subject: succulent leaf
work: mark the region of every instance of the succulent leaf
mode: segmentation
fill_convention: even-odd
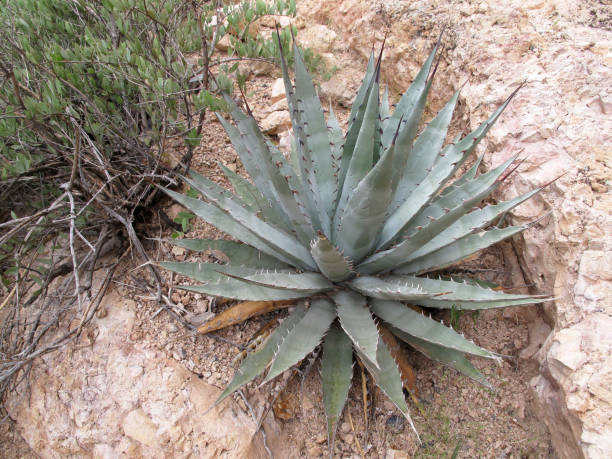
[[[418,434],[411,418],[403,393],[403,384],[400,372],[396,363],[387,347],[380,337],[377,349],[377,357],[378,367],[371,361],[357,347],[356,351],[364,364],[374,379],[376,383],[402,413],[409,422],[418,439]]]
[[[531,297],[524,299],[506,299],[488,300],[472,301],[463,299],[457,300],[435,299],[431,298],[420,300],[419,304],[425,307],[444,309],[450,309],[455,308],[461,310],[478,310],[498,308],[522,305],[535,304],[547,301],[550,301],[550,298],[539,297]]]
[[[376,68],[375,65],[374,52],[372,51],[369,58],[364,78],[352,106],[349,118],[349,125],[344,142],[338,180],[338,191],[337,201],[340,197],[340,192],[344,186],[345,177],[349,167],[355,145],[362,126],[368,100],[370,96]]]
[[[231,382],[224,390],[215,403],[217,405],[229,395],[261,374],[270,363],[274,357],[279,346],[288,332],[294,328],[297,323],[303,318],[307,311],[303,303],[299,303],[296,307],[271,335],[260,349],[252,354],[248,354],[235,374]]]
[[[274,360],[266,377],[266,381],[269,381],[300,361],[316,347],[329,329],[336,316],[332,302],[326,299],[313,300],[310,307],[304,316],[288,333],[280,345],[275,355]]]
[[[310,93],[315,93],[309,76],[304,77],[304,72],[300,70],[300,88],[298,89],[297,75],[298,71],[297,66],[304,66],[299,51],[295,53],[296,65],[296,87],[294,88],[291,82],[283,52],[280,36],[277,31],[277,40],[281,55],[281,65],[289,111],[294,133],[295,145],[295,153],[293,157],[297,175],[302,179],[303,186],[296,193],[301,199],[312,221],[313,230],[327,232],[328,237],[330,228],[328,216],[321,220],[320,216],[321,212],[317,205],[321,200],[319,193],[317,180],[315,176],[315,169],[311,155],[312,150],[308,144],[308,116],[313,114],[310,109],[305,119],[303,105],[305,100],[299,98],[303,96],[308,99],[307,104],[312,105]],[[320,137],[320,130],[317,130],[317,136]],[[311,241],[315,235],[310,235]],[[310,89],[306,83],[310,83]]]
[[[295,299],[307,297],[321,290],[318,289],[288,289],[282,287],[278,288],[260,285],[234,277],[229,277],[228,274],[234,272],[244,272],[249,269],[211,263],[165,262],[161,262],[160,266],[171,271],[190,277],[204,283],[199,285],[189,286],[178,286],[182,289],[213,296],[236,299],[242,299],[254,301],[274,301]],[[249,272],[256,272],[252,268]]]
[[[246,244],[225,240],[197,239],[172,239],[167,242],[180,247],[197,252],[204,252],[208,250],[217,250],[227,257],[229,264],[240,266],[247,266],[264,269],[284,269],[289,268],[289,265],[280,261],[276,258],[266,254]]]
[[[441,248],[428,253],[423,256],[403,265],[398,269],[393,270],[397,274],[421,274],[435,270],[439,270],[463,260],[475,253],[513,236],[525,230],[527,226],[513,226],[500,229],[496,228],[468,235]]]
[[[516,159],[516,155],[499,166],[471,180],[467,180],[459,186],[452,186],[452,191],[442,196],[437,197],[424,209],[416,215],[405,227],[404,234],[408,235],[414,232],[418,227],[427,225],[429,221],[432,217],[437,219],[448,213],[450,209],[456,208],[465,202],[478,203],[487,196],[499,185],[500,181],[498,180],[501,176]],[[461,215],[466,214],[464,210]]]
[[[447,348],[415,337],[395,328],[392,328],[394,334],[408,344],[431,359],[435,360],[456,370],[488,388],[492,389],[492,387],[485,378],[472,364],[465,356],[464,354],[456,350]]]
[[[355,292],[349,290],[345,290],[333,294],[332,297],[337,306],[337,314],[342,328],[354,344],[356,348],[359,348],[372,364],[378,367],[377,359],[377,347],[379,335],[376,325],[366,301],[366,298]]]
[[[249,137],[243,137],[239,130],[218,114],[215,114],[221,123],[229,137],[240,158],[247,172],[254,182],[256,189],[264,196],[268,203],[277,203],[277,195],[272,184],[263,173],[259,159],[249,149],[244,141]],[[294,173],[290,173],[289,169],[284,163],[284,157],[280,154],[270,151],[274,164],[281,165],[280,171],[283,176],[287,178],[290,188],[295,191],[296,196],[301,194],[301,183],[293,177]],[[289,217],[278,206],[274,206],[273,214],[277,217],[271,221],[281,220],[285,223],[283,227],[290,223]],[[260,206],[264,209],[272,205],[265,206],[265,202]],[[302,224],[308,226],[305,221],[297,220]],[[266,142],[266,144],[270,149],[270,144]],[[268,214],[267,210],[264,214]]]
[[[197,216],[209,222],[217,228],[233,237],[242,241],[254,247],[264,253],[274,257],[286,263],[291,264],[298,263],[292,257],[286,256],[279,250],[277,250],[248,228],[214,205],[161,187],[162,190],[176,201],[193,212]]]
[[[330,203],[322,203],[326,208],[330,217],[331,222],[335,213],[335,205],[337,200],[338,188],[338,174],[342,157],[343,135],[341,128],[330,103],[328,121],[328,125],[332,158],[332,166],[334,174],[335,185],[335,189]]]
[[[243,177],[230,170],[222,164],[219,165],[234,189],[236,195],[245,206],[254,213],[260,216],[263,220],[280,228],[287,232],[291,233],[293,229],[286,215],[279,210],[276,206],[272,206],[265,196],[258,190],[256,186]],[[192,170],[191,175],[195,174]]]
[[[454,181],[452,185],[441,191],[440,196],[447,194],[453,190],[453,186],[459,186],[466,182],[465,181],[474,179],[477,174],[480,165],[485,155],[480,155],[472,166],[462,175],[458,179]],[[460,138],[460,135],[451,142],[452,143],[457,143]]]
[[[317,206],[315,210],[321,223],[321,229],[326,236],[331,236],[331,222],[329,206],[335,199],[337,185],[333,167],[332,153],[327,126],[322,108],[311,79],[302,60],[301,53],[294,42],[295,70],[295,94],[299,112],[302,121],[304,148],[307,149],[313,166],[308,172],[309,181]]]
[[[357,269],[360,272],[369,274],[388,271],[400,265],[414,252],[430,241],[460,218],[489,194],[498,184],[497,179],[514,159],[511,159],[497,168],[471,181],[466,182],[463,186],[436,201],[413,218],[407,225],[404,241],[385,251],[379,252],[365,260]],[[443,207],[447,204],[454,207],[449,208]]]
[[[314,269],[316,266],[307,249],[292,235],[262,220],[254,213],[248,209],[232,194],[226,191],[219,192],[220,187],[213,182],[198,174],[193,174],[193,179],[185,178],[183,179],[196,189],[214,204],[244,226],[253,229],[253,231],[265,238],[266,242],[276,250],[284,254],[285,256],[294,260],[297,266]]]
[[[521,300],[532,298],[532,295],[514,294],[509,294],[470,284],[463,282],[457,282],[450,280],[432,279],[432,278],[404,275],[400,276],[388,276],[384,278],[380,278],[368,276],[363,276],[360,278],[367,278],[374,284],[391,288],[408,284],[419,290],[426,292],[431,297],[437,297],[446,300],[451,299],[455,300],[488,301]]]
[[[321,380],[323,392],[323,402],[327,420],[328,440],[332,448],[337,422],[342,412],[347,399],[353,372],[353,352],[351,341],[337,324],[333,324],[325,337],[323,345],[323,353],[321,363]]]
[[[381,128],[383,132],[384,132],[389,122],[390,114],[390,110],[389,93],[388,86],[386,86],[381,101],[380,113],[381,123]]]
[[[260,175],[257,179],[258,188],[263,187],[262,192],[268,189],[266,196],[273,202],[277,202],[291,221],[302,243],[311,240],[314,236],[314,230],[312,224],[299,206],[288,182],[280,172],[273,160],[268,146],[254,119],[250,116],[243,113],[236,105],[231,98],[225,97],[231,109],[232,116],[240,133],[248,142],[248,151],[258,163]],[[260,185],[263,181],[266,184]]]
[[[436,44],[418,73],[411,85],[401,97],[396,106],[383,133],[381,141],[382,141],[383,148],[387,148],[391,143],[395,133],[401,120],[403,120],[405,125],[411,125],[419,122],[424,108],[424,103],[427,95],[428,87],[428,79],[439,45],[440,44]],[[410,120],[414,112],[418,113],[416,122]]]
[[[322,274],[333,282],[340,282],[350,277],[353,272],[351,264],[348,261],[329,241],[324,235],[319,235],[318,239],[311,244],[311,253]]]
[[[332,231],[334,238],[337,231],[347,203],[355,188],[359,183],[368,173],[372,167],[374,158],[374,132],[376,128],[376,122],[379,118],[379,92],[378,83],[374,82],[369,95],[362,122],[362,126],[357,137],[342,187],[334,219],[334,227]],[[343,158],[347,154],[346,143],[343,152]]]
[[[498,357],[461,336],[453,330],[434,320],[425,316],[398,302],[391,301],[373,300],[371,303],[372,311],[379,317],[392,326],[404,332],[422,340],[448,349],[452,349],[464,353],[468,353],[482,357],[497,359]]]
[[[239,268],[230,270],[226,269],[222,271],[231,277],[258,285],[280,289],[284,289],[304,292],[308,291],[312,294],[325,292],[333,289],[334,285],[322,275],[318,273],[310,272],[297,273],[297,272],[263,271],[251,272]]]
[[[447,135],[448,127],[450,123],[459,94],[458,90],[451,99],[432,121],[428,124],[416,140],[408,157],[401,177],[398,176],[398,182],[395,187],[396,191],[394,203],[391,208],[396,209],[399,205],[404,197],[418,185],[432,168],[441,151],[442,146]]]
[[[474,237],[471,237],[473,233],[490,224],[496,219],[539,192],[542,189],[537,189],[511,200],[495,205],[489,205],[464,215],[450,226],[407,257],[404,264],[400,265],[400,269],[394,269],[396,273],[407,272],[402,268],[410,262],[446,247],[453,245],[455,249],[449,249],[447,254],[445,250],[432,257],[437,258],[441,256],[448,257],[456,248],[463,247],[454,258],[444,258],[450,261],[459,260],[488,246],[513,235],[517,231],[503,231],[495,233],[498,237],[487,236],[486,240],[491,241],[488,245],[484,245],[485,241],[480,241]],[[432,266],[442,263],[440,261],[432,261]],[[525,227],[514,227],[518,231],[523,231]],[[470,241],[460,241],[468,236]],[[460,257],[459,253],[466,253]],[[481,231],[480,236],[485,236]]]
[[[375,247],[378,234],[385,220],[392,194],[391,181],[395,148],[395,143],[391,144],[377,163],[361,181],[351,194],[340,221],[336,234],[336,238],[338,245],[350,259],[357,263]]]
[[[390,216],[384,226],[378,246],[380,248],[386,247],[400,235],[409,221],[431,201],[479,143],[510,102],[516,91],[484,122],[475,130],[455,144],[449,144],[430,172],[424,177],[423,181],[414,188],[411,193],[407,194],[402,203]]]
[[[403,282],[399,281],[390,282],[386,279],[382,279],[372,276],[360,276],[348,282],[348,285],[353,289],[369,297],[383,299],[407,301],[419,301],[431,297],[430,293],[424,290],[417,284],[410,282],[411,279]]]

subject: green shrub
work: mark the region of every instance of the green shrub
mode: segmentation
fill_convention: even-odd
[[[142,0],[0,0],[0,156],[2,160],[0,167],[0,222],[8,222],[45,208],[61,195],[61,185],[69,183],[80,191],[76,196],[78,209],[98,193],[103,184],[107,188],[95,198],[114,208],[116,202],[124,202],[118,209],[131,216],[151,188],[145,179],[156,181],[165,174],[169,161],[165,151],[173,139],[182,138],[186,147],[183,165],[187,167],[195,146],[199,144],[206,109],[223,110],[226,104],[218,96],[209,74],[214,74],[222,89],[231,92],[233,80],[245,81],[238,64],[242,58],[273,60],[278,54],[276,41],[251,34],[251,25],[266,15],[275,14],[295,15],[295,2],[279,1],[270,5],[259,0],[234,3],[169,0],[162,2]],[[217,56],[214,45],[229,33],[232,37],[227,56]],[[9,257],[20,238],[13,238],[14,245],[5,245],[0,256]],[[66,210],[66,202],[45,218],[47,222]],[[289,42],[290,30],[282,30],[283,41]]]

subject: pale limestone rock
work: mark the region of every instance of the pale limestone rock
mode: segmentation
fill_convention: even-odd
[[[338,66],[342,65],[338,57],[333,53],[320,53],[321,60],[327,70],[331,72],[330,77],[338,70]]]
[[[279,134],[279,147],[282,152],[287,155],[291,152],[293,137],[291,133],[291,131],[286,131]]]
[[[529,345],[521,351],[519,355],[521,359],[526,360],[532,358],[542,347],[552,331],[550,326],[539,317],[536,317],[536,319],[528,325],[529,335]]]
[[[317,53],[325,53],[330,51],[333,47],[337,34],[331,29],[321,24],[313,24],[300,31],[298,36],[298,40],[302,46],[310,48]]]
[[[539,390],[535,388],[540,399],[557,399],[565,402],[565,418],[572,421],[574,435],[578,436],[583,457],[605,458],[611,444],[612,421],[607,413],[611,408],[612,392],[610,383],[612,376],[612,317],[602,313],[594,313],[582,322],[556,333],[547,353],[539,355],[544,359],[542,363],[558,386],[556,388],[545,382],[546,378],[542,376],[538,377]],[[555,429],[550,429],[553,434]]]
[[[282,28],[288,27],[288,26],[293,24],[292,20],[296,19],[287,16],[281,15],[271,15],[269,16],[265,16],[259,19],[259,23],[262,27],[266,27],[270,29],[275,29],[278,24]]]
[[[291,119],[288,111],[276,111],[271,113],[262,120],[260,124],[260,127],[263,132],[267,134],[278,134],[289,129],[291,126]]]
[[[12,396],[7,405],[19,431],[35,453],[41,457],[56,458],[69,456],[107,458],[124,457],[218,457],[221,452],[227,457],[267,457],[259,436],[251,443],[256,424],[251,417],[235,406],[231,399],[210,410],[221,390],[206,384],[155,347],[154,342],[145,340],[131,341],[130,336],[135,320],[135,300],[122,300],[116,293],[112,292],[105,297],[102,305],[108,312],[107,317],[94,321],[97,337],[91,346],[84,346],[79,343],[69,345],[61,352],[48,354],[34,367],[30,397]],[[274,437],[279,432],[269,431],[269,442],[283,443]]]
[[[583,253],[580,265],[579,275],[584,276],[592,280],[603,280],[612,281],[612,252],[587,250]]]
[[[268,114],[277,111],[288,111],[288,104],[287,99],[283,97],[283,98],[273,103],[272,105],[264,107],[261,111],[264,114]]]
[[[274,103],[286,98],[285,97],[285,87],[283,78],[277,78],[273,84],[271,89],[270,102]]]
[[[216,47],[220,52],[227,52],[230,47],[231,44],[230,39],[230,35],[226,34],[217,42]]]
[[[353,79],[346,78],[346,75],[338,74],[333,76],[327,81],[323,81],[320,85],[321,95],[322,99],[327,99],[332,101],[345,107],[350,107],[356,93],[357,86],[355,80]]]
[[[157,446],[157,430],[155,425],[151,419],[144,413],[142,409],[139,408],[127,414],[123,421],[122,426],[125,435],[141,443],[146,446],[153,447]]]

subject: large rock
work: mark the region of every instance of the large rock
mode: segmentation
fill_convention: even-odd
[[[498,199],[506,199],[556,180],[537,197],[517,208],[510,220],[516,225],[542,219],[512,243],[519,259],[525,283],[534,286],[532,292],[553,295],[556,301],[545,304],[546,319],[554,328],[539,351],[533,346],[521,355],[534,355],[541,362],[541,374],[532,381],[539,414],[549,427],[558,457],[566,458],[586,457],[595,458],[612,457],[612,386],[611,365],[612,345],[609,334],[612,327],[612,215],[612,195],[609,190],[612,178],[612,103],[610,84],[612,59],[609,9],[595,1],[565,0],[454,1],[426,0],[420,2],[339,0],[324,2],[308,0],[298,3],[301,13],[335,30],[334,52],[351,51],[327,85],[345,99],[340,90],[354,89],[355,61],[363,70],[374,41],[378,47],[388,32],[383,63],[383,79],[394,92],[405,90],[425,59],[443,26],[447,26],[440,65],[429,102],[434,111],[463,83],[458,113],[460,125],[473,129],[522,82],[526,84],[478,149],[487,152],[484,165],[489,169],[519,152],[525,159],[518,172],[498,191]],[[543,336],[534,332],[540,345]]]
[[[23,437],[38,456],[46,458],[75,457],[113,458],[120,457],[268,457],[259,435],[251,442],[255,429],[255,422],[230,400],[211,410],[221,390],[206,383],[174,360],[169,358],[150,341],[132,336],[135,319],[135,302],[111,292],[100,305],[107,315],[96,321],[83,341],[69,346],[59,352],[48,354],[34,368],[31,380],[31,394],[26,397],[11,397],[9,411]]]
[[[333,47],[337,35],[333,30],[322,24],[316,24],[309,26],[299,32],[299,40],[302,45],[312,49],[319,53],[329,52]]]

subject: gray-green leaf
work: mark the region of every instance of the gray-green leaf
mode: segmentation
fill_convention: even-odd
[[[322,338],[328,330],[336,315],[332,301],[325,299],[313,300],[305,316],[289,332],[278,348],[277,352],[271,367],[266,377],[266,381],[269,381],[303,359],[308,354],[319,344]]]

